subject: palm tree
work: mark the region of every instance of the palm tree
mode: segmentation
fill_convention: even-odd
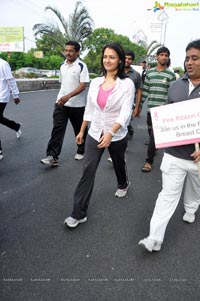
[[[153,54],[156,49],[162,46],[163,46],[163,45],[159,43],[155,40],[154,40],[148,45],[147,45],[146,49],[146,53],[147,61],[150,63],[155,61],[155,55]]]
[[[75,9],[73,13],[69,15],[68,20],[65,19],[61,14],[59,10],[53,7],[49,6],[45,7],[45,11],[49,10],[53,12],[58,19],[61,26],[57,23],[51,22],[47,24],[40,23],[34,25],[33,29],[35,37],[39,35],[47,35],[56,42],[55,43],[59,45],[64,49],[65,43],[68,40],[74,40],[78,41],[81,45],[84,50],[83,44],[84,40],[92,33],[93,27],[93,20],[90,16],[86,8],[82,4],[82,3],[78,1],[75,6]]]

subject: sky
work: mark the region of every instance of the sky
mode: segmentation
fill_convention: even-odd
[[[113,29],[116,34],[121,34],[129,37],[130,41],[134,41],[133,37],[139,31],[144,33],[147,39],[147,44],[154,40],[160,42],[164,42],[165,46],[168,47],[171,53],[171,67],[183,67],[185,55],[185,49],[188,43],[192,40],[200,38],[200,0],[174,0],[167,2],[162,0],[158,2],[164,7],[164,13],[166,14],[167,20],[163,22],[163,30],[155,29],[160,22],[159,19],[162,18],[161,11],[154,12],[155,1],[151,0],[124,0],[120,1],[114,0],[80,0],[88,10],[90,15],[94,21],[94,29],[101,27]],[[48,5],[55,7],[60,10],[61,14],[67,19],[70,13],[72,13],[75,7],[76,0],[8,0],[0,0],[1,9],[0,14],[0,26],[23,26],[25,38],[25,51],[28,51],[30,48],[35,47],[33,31],[32,30],[34,24],[41,23],[46,23],[54,18],[53,14],[49,11],[45,12],[44,8]],[[179,11],[172,7],[169,7],[166,3],[178,4],[182,3],[199,4],[199,8],[195,11],[190,9],[184,11],[181,6]]]

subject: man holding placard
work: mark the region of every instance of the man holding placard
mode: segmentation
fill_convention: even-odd
[[[140,245],[150,252],[155,251],[160,251],[164,238],[166,227],[178,204],[184,187],[184,205],[185,213],[182,220],[189,223],[195,222],[195,213],[198,209],[200,202],[200,178],[198,172],[198,167],[200,160],[199,142],[196,145],[196,151],[194,144],[189,144],[181,145],[174,143],[175,146],[166,147],[161,165],[162,177],[162,190],[158,196],[150,223],[150,232],[148,237],[139,241],[139,245]],[[196,40],[191,42],[190,42],[186,48],[186,55],[185,64],[187,72],[184,76],[171,84],[168,93],[168,99],[167,103],[176,103],[182,101],[199,98],[199,105],[196,106],[197,116],[200,109],[200,40]],[[200,132],[199,134],[199,141],[200,143]]]

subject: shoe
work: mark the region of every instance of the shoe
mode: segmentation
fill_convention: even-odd
[[[84,156],[83,154],[79,154],[77,153],[74,158],[76,160],[81,160],[85,157]]]
[[[193,213],[188,213],[186,211],[183,217],[183,221],[187,222],[188,223],[194,223],[195,219],[195,214]]]
[[[21,137],[22,133],[21,128],[22,124],[20,122],[20,127],[16,133],[17,140],[18,139]]]
[[[4,159],[3,158],[3,154],[1,149],[0,151],[0,160]]]
[[[78,224],[83,223],[87,221],[87,217],[85,217],[81,219],[78,220],[70,216],[71,217],[67,217],[64,221],[64,224],[71,228],[74,228],[78,226]]]
[[[151,172],[152,168],[152,165],[150,163],[146,162],[142,168],[141,170],[144,172]]]
[[[160,251],[161,249],[161,242],[154,240],[151,239],[147,237],[148,238],[145,238],[139,241],[138,244],[139,245],[146,249],[146,250],[150,252],[155,251]]]
[[[58,159],[54,158],[54,157],[50,155],[48,156],[47,157],[43,159],[42,158],[40,162],[46,165],[56,167],[54,166],[58,166]]]
[[[128,192],[129,186],[130,188],[131,183],[129,182],[128,186],[126,188],[122,189],[119,189],[119,187],[115,193],[115,196],[119,198],[122,198],[126,196]]]
[[[110,156],[107,160],[108,162],[112,164],[113,163],[111,158]]]
[[[144,143],[144,145],[149,145],[150,141],[149,143],[149,140],[145,140]]]

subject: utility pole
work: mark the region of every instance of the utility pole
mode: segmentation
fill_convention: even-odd
[[[165,41],[166,35],[167,24],[169,17],[165,11],[166,10],[162,10],[158,17],[158,19],[162,24],[162,26],[160,38],[160,44],[164,45]]]

